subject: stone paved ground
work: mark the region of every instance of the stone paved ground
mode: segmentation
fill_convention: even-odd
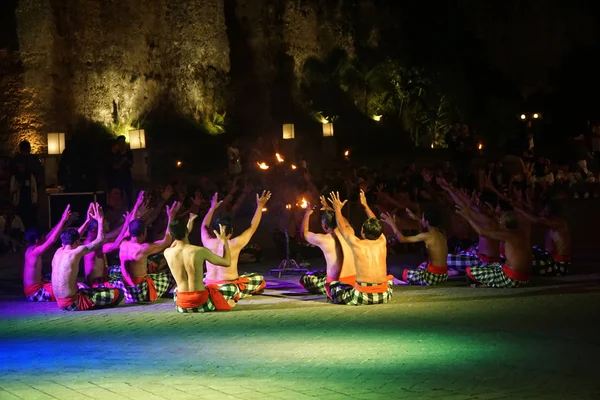
[[[271,280],[264,295],[252,297],[229,313],[177,314],[169,298],[148,306],[126,306],[111,310],[76,313],[61,312],[55,304],[27,303],[15,296],[4,295],[0,300],[0,399],[387,399],[600,399],[599,356],[600,274],[588,274],[538,281],[534,287],[509,290],[471,289],[458,280],[436,288],[397,287],[390,305],[353,307],[328,304],[321,296],[307,296],[299,290],[292,276]]]

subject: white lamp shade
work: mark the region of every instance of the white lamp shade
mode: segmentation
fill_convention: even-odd
[[[283,124],[283,139],[295,139],[294,124]]]
[[[323,129],[323,136],[326,137],[330,137],[334,136],[334,132],[333,123],[327,123],[322,125]]]
[[[145,131],[142,129],[138,130],[135,130],[129,131],[129,140],[131,150],[136,149],[145,149],[146,147]]]
[[[47,137],[48,141],[48,154],[53,155],[61,155],[65,148],[65,133],[48,133]]]

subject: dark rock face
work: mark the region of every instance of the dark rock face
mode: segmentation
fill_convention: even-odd
[[[222,0],[181,1],[159,0],[77,0],[66,2],[59,0],[20,0],[17,11],[18,34],[24,71],[24,86],[33,91],[40,118],[39,125],[42,130],[67,130],[82,119],[108,126],[113,123],[127,124],[140,118],[160,103],[168,104],[184,116],[197,119],[225,107],[224,99],[229,65],[229,47],[226,31]]]

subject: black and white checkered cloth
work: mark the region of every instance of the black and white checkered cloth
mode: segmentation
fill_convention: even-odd
[[[138,303],[151,302],[148,282],[144,281],[134,286],[128,286],[121,280],[116,280],[109,283],[114,287],[123,290],[126,303]],[[157,295],[157,300],[176,286],[176,283],[170,272],[162,272],[164,273],[152,274],[148,274],[147,277],[153,281]]]
[[[550,253],[543,248],[538,246],[533,246],[532,249],[533,260],[532,261],[532,275],[537,276],[552,276],[556,275],[557,265],[556,267],[555,262]]]
[[[49,292],[45,286],[46,285],[51,285],[50,283],[46,283],[46,284],[39,283],[39,289],[34,293],[26,297],[27,300],[33,302],[50,302],[55,301],[55,299],[53,295],[50,291]]]
[[[357,290],[351,285],[337,281],[331,282],[330,287],[331,298],[335,304],[358,305],[383,304],[389,302],[392,296],[392,289],[393,283],[391,279],[387,283],[387,291],[380,293],[364,293]],[[378,284],[361,283],[357,282],[358,285],[367,287],[370,286],[378,286]]]
[[[414,285],[431,286],[447,282],[448,276],[447,272],[443,274],[435,274],[428,270],[427,269],[428,263],[429,262],[425,261],[414,270],[404,270],[403,275],[403,280],[409,284]]]
[[[303,275],[300,279],[300,285],[306,290],[310,293],[315,294],[326,294],[326,284],[327,276],[326,271],[310,271]]]
[[[530,281],[523,281],[512,279],[506,275],[503,269],[503,264],[499,263],[495,263],[485,266],[467,268],[467,275],[477,283],[483,284],[489,287],[498,288],[516,288],[528,284]]]
[[[182,308],[177,305],[177,289],[175,289],[174,294],[174,300],[175,306],[177,311],[181,313],[194,313],[209,312],[217,310],[212,299],[209,297],[207,302],[198,307],[192,308]],[[239,289],[237,285],[233,284],[221,284],[217,290],[222,294],[226,301],[232,300],[239,296]]]
[[[123,291],[116,289],[109,289],[96,288],[92,289],[79,289],[77,295],[78,296],[84,296],[93,303],[92,309],[99,309],[113,307],[117,306],[123,299]],[[59,307],[66,311],[83,311],[79,306],[77,299],[74,303],[67,307]]]

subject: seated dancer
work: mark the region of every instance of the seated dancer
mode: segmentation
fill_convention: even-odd
[[[36,228],[31,229],[26,232],[26,240],[28,244],[24,257],[24,268],[23,279],[24,293],[28,301],[38,302],[43,301],[55,301],[51,283],[48,279],[42,277],[42,256],[57,240],[63,228],[70,216],[70,206],[67,206],[63,214],[61,219],[46,237]]]
[[[500,242],[497,240],[480,236],[477,244],[466,250],[461,251],[456,254],[448,254],[447,263],[450,270],[453,270],[460,274],[464,274],[467,267],[482,266],[494,263],[502,263],[503,259],[500,256]],[[495,214],[496,210],[492,209],[498,202],[497,196],[493,192],[486,191],[479,196],[479,206],[472,201],[465,193],[455,189],[443,179],[438,179],[438,183],[448,194],[454,203],[461,208],[469,207],[474,211],[473,218],[477,220],[479,224],[489,229],[499,229],[499,223]]]
[[[457,213],[461,214],[472,226],[478,235],[496,240],[505,242],[506,263],[494,263],[484,266],[466,267],[466,275],[475,286],[480,285],[497,288],[513,288],[528,284],[531,275],[532,257],[530,235],[525,228],[520,226],[519,221],[514,213],[504,213],[500,218],[500,227],[496,229],[483,227],[477,219],[473,217],[471,208],[466,207],[462,208],[457,205]]]
[[[57,303],[60,308],[67,311],[79,311],[117,306],[123,299],[123,294],[119,289],[97,288],[92,289],[86,288],[78,288],[77,277],[80,262],[83,256],[92,252],[101,245],[104,239],[104,233],[102,229],[98,229],[97,236],[94,241],[86,245],[80,245],[78,230],[71,228],[63,232],[60,236],[62,247],[57,250],[52,261],[52,284]],[[93,204],[89,216],[96,221],[100,227],[104,225],[102,209],[98,204]]]
[[[395,217],[387,213],[382,214],[382,221],[388,224],[394,231],[397,236],[400,243],[411,243],[424,242],[426,246],[429,256],[429,260],[424,262],[414,270],[404,269],[402,279],[407,284],[413,284],[425,286],[430,285],[434,285],[446,282],[448,277],[447,261],[448,251],[446,235],[439,229],[440,219],[438,215],[432,211],[426,211],[422,213],[421,221],[421,226],[426,231],[413,236],[404,236],[398,228],[395,221]]]
[[[122,280],[120,265],[107,268],[106,261],[106,255],[113,252],[117,251],[122,242],[128,233],[129,224],[144,200],[144,192],[140,191],[138,198],[131,213],[126,212],[124,224],[118,230],[118,236],[114,237],[115,232],[110,232],[105,235],[105,239],[101,247],[97,248],[93,253],[86,254],[83,258],[84,259],[85,281],[91,287],[112,287],[110,281]],[[87,234],[84,244],[88,244],[92,242],[97,235],[98,226],[95,220],[91,220],[88,225]],[[108,225],[106,220],[103,229],[108,231]]]
[[[348,245],[341,235],[339,229],[336,224],[335,213],[327,203],[323,195],[320,198],[322,206],[321,225],[325,234],[318,234],[309,231],[309,221],[314,209],[307,207],[302,224],[302,230],[304,238],[309,244],[319,247],[323,253],[326,261],[326,271],[312,271],[307,273],[300,278],[300,284],[309,292],[315,294],[326,294],[331,298],[329,288],[330,282],[337,281],[351,285],[354,285],[356,281],[356,273],[353,255]],[[372,213],[368,207],[363,191],[361,189],[361,204]]]
[[[516,206],[514,210],[532,222],[542,224],[547,228],[545,244],[545,249],[538,246],[532,247],[533,259],[533,264],[532,269],[533,275],[555,276],[568,275],[571,264],[571,240],[569,228],[567,221],[563,218],[560,206],[556,202],[551,202],[546,204],[540,216]]]
[[[223,257],[217,256],[209,250],[203,247],[191,245],[188,239],[189,232],[197,215],[191,213],[187,228],[181,221],[174,221],[169,224],[169,233],[174,239],[172,245],[163,252],[177,285],[174,295],[174,299],[177,311],[183,313],[193,313],[215,311],[227,311],[236,305],[233,299],[239,296],[239,289],[236,284],[230,283],[219,285],[203,285],[203,266],[206,261],[218,266],[227,267],[231,264],[231,254],[224,226],[219,226],[219,232],[214,232],[216,237],[223,245]]]
[[[393,276],[387,275],[386,270],[387,243],[380,221],[376,218],[369,218],[363,224],[361,230],[361,239],[355,236],[354,231],[347,219],[343,216],[341,211],[347,200],[342,202],[339,197],[339,193],[332,192],[329,199],[334,209],[338,228],[343,238],[351,249],[355,264],[356,272],[356,281],[353,285],[337,281],[330,282],[330,292],[333,302],[337,304],[344,304],[355,305],[388,303],[392,295],[392,284]]]
[[[207,259],[206,265],[207,271],[205,281],[206,286],[214,285],[235,284],[239,289],[239,294],[234,300],[238,300],[257,293],[265,288],[266,284],[262,275],[254,273],[239,275],[238,268],[239,256],[242,249],[247,245],[259,226],[262,216],[263,209],[271,196],[271,192],[263,191],[262,196],[256,195],[257,207],[249,228],[237,237],[229,241],[229,245],[231,253],[231,261],[229,266],[216,265]],[[201,236],[203,245],[213,253],[218,255],[223,253],[224,243],[217,237],[213,237],[209,232],[212,218],[215,211],[221,204],[218,200],[218,193],[215,193],[211,200],[211,205],[202,223],[201,230]],[[232,225],[230,219],[223,217],[219,219],[217,226],[222,225],[225,229],[226,235],[232,235]]]
[[[175,287],[175,282],[169,271],[157,273],[148,274],[147,260],[148,256],[161,252],[171,244],[172,238],[167,229],[162,240],[151,243],[146,243],[147,229],[142,219],[134,219],[129,224],[130,239],[123,242],[120,247],[119,257],[121,261],[121,272],[123,277],[122,281],[111,282],[111,286],[121,288],[124,292],[126,302],[131,303],[154,302]],[[181,206],[177,201],[170,206],[165,207],[169,225]]]

